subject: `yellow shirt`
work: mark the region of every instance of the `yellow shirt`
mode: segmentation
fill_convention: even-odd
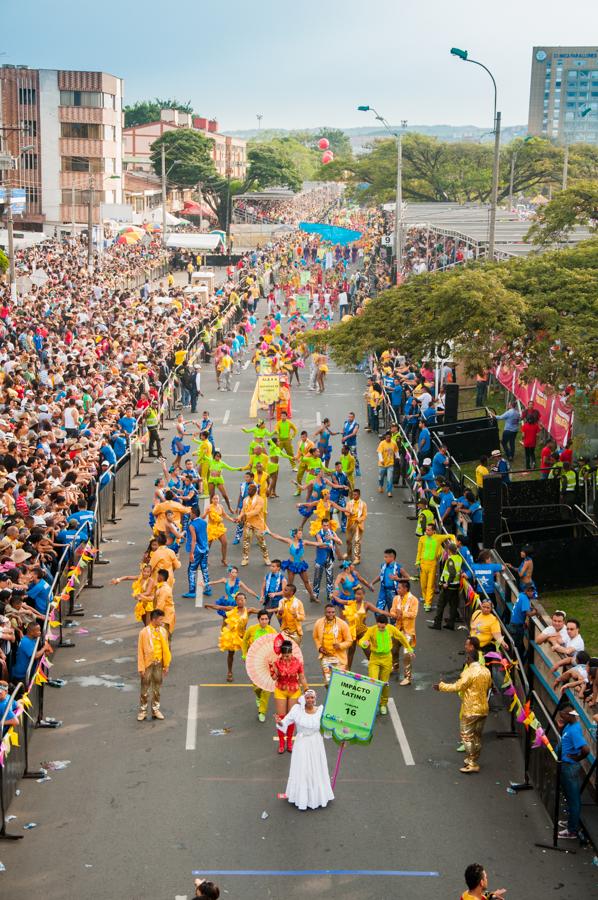
[[[440,682],[439,687],[440,692],[448,692],[461,693],[461,717],[480,716],[487,716],[489,711],[488,694],[492,681],[490,671],[478,662],[473,662],[466,666],[459,679],[453,683]]]
[[[430,536],[424,535],[419,538],[416,560],[416,565],[420,564],[422,560],[429,561],[437,561],[442,554],[442,545],[445,541],[450,540],[455,541],[455,535],[434,534]]]
[[[182,349],[175,352],[175,366],[181,365],[185,359],[187,355],[187,350],[182,350]]]
[[[396,445],[392,440],[384,440],[380,442],[377,448],[378,458],[378,465],[381,467],[389,467],[394,464],[396,449]]]
[[[480,646],[484,647],[493,641],[493,635],[500,634],[501,629],[498,618],[493,613],[485,614],[478,610],[472,614],[470,625],[470,634],[479,638]]]
[[[162,641],[161,629],[152,627],[151,628],[151,634],[153,649],[153,658],[155,662],[162,662],[163,658]]]
[[[392,625],[387,625],[384,630],[389,636],[389,647],[388,651],[378,651],[380,630],[376,624],[367,629],[361,640],[359,642],[361,647],[365,649],[370,648],[370,660],[374,662],[387,662],[392,659],[392,640],[396,640],[400,642],[409,653],[413,652],[411,645],[408,639],[401,630]]]
[[[396,618],[396,626],[401,628],[404,633],[408,635],[415,635],[415,622],[419,609],[419,601],[410,591],[402,597],[397,594],[393,599],[390,614],[391,617]]]
[[[481,488],[483,488],[483,477],[489,475],[489,470],[485,465],[479,464],[475,470],[475,475],[476,485]]]
[[[301,621],[305,619],[305,611],[302,602],[295,597],[281,600],[279,605],[278,612],[281,618],[281,630],[300,635],[303,633]]]
[[[366,518],[367,518],[367,506],[365,502],[361,500],[356,500],[354,499],[349,501],[346,506],[347,524],[351,527],[357,527],[363,531]]]
[[[264,500],[258,493],[252,497],[248,496],[244,499],[242,509],[245,518],[245,522],[248,526],[252,527],[261,532],[265,531],[264,506]]]
[[[334,620],[331,622],[325,621],[321,642],[321,645],[325,652],[325,655],[334,657],[335,653],[333,645],[336,639],[334,634],[335,624]]]

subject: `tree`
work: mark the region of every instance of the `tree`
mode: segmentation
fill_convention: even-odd
[[[352,156],[352,150],[350,140],[346,134],[340,129],[328,127],[323,127],[317,130],[316,135],[312,135],[309,144],[313,149],[318,149],[318,141],[323,138],[327,139],[330,145],[329,149],[334,153],[335,157],[347,158]]]
[[[538,211],[535,222],[528,231],[525,239],[539,245],[553,244],[566,239],[569,232],[576,226],[588,225],[592,231],[596,231],[598,227],[598,181],[583,180],[576,183],[565,190],[560,192],[545,206]]]
[[[213,150],[213,141],[198,131],[183,128],[166,132],[151,145],[150,152],[150,157],[153,168],[157,175],[162,175],[161,148],[165,147],[166,170],[170,181],[178,187],[193,187],[201,182],[202,186],[212,184],[218,177],[212,156]]]
[[[493,150],[490,144],[459,142],[446,142],[411,132],[402,138],[403,172],[403,194],[406,199],[424,202],[488,202],[491,192],[493,161]],[[344,158],[322,168],[320,175],[328,180],[347,180],[351,192],[361,199],[375,203],[389,202],[395,195],[397,160],[396,138],[383,138],[374,142],[370,153],[354,158]],[[514,192],[537,192],[542,186],[557,183],[561,176],[563,151],[546,140],[535,138],[529,141],[516,140],[501,148],[499,176],[499,201],[508,197],[510,188],[511,162],[515,156],[514,177]],[[591,165],[585,154],[585,165]]]
[[[297,193],[301,188],[302,180],[297,167],[290,157],[288,150],[284,146],[284,141],[273,141],[269,143],[252,144],[247,152],[248,164],[247,174],[243,187],[244,191],[252,189],[263,189],[269,187],[287,187]]]
[[[0,274],[4,274],[8,270],[9,266],[9,259],[2,249],[0,249]]]
[[[356,365],[367,353],[396,346],[416,359],[425,358],[437,345],[451,341],[455,358],[472,374],[498,361],[525,364],[527,376],[556,387],[574,382],[582,399],[591,397],[595,389],[594,374],[598,348],[598,239],[592,239],[570,250],[549,252],[503,263],[478,263],[440,273],[417,276],[369,301],[360,315],[335,326],[327,333],[314,332],[308,336],[321,345],[327,343],[334,358],[342,365]],[[598,414],[595,405],[591,413]]]
[[[179,111],[192,114],[193,112],[191,101],[183,103],[173,99],[164,99],[156,98],[153,100],[148,100],[138,101],[132,105],[128,105],[124,107],[125,119],[125,127],[129,127],[146,124],[160,119],[160,114],[162,109],[175,109]]]

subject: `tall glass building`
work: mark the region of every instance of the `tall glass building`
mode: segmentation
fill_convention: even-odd
[[[532,58],[528,128],[529,134],[552,138],[563,143],[583,142],[588,143],[598,143],[598,47],[547,47],[538,46],[533,48]]]

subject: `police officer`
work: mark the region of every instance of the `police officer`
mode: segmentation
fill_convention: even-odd
[[[443,627],[454,630],[458,612],[458,605],[460,581],[460,577],[463,561],[456,544],[450,540],[446,545],[448,556],[442,567],[440,577],[440,593],[437,611],[432,627],[437,630],[441,630],[444,611],[447,606],[449,607],[449,616]]]

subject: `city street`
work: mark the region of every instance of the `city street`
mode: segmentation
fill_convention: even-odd
[[[285,790],[290,757],[277,755],[272,704],[265,725],[257,722],[254,696],[238,654],[232,684],[226,684],[225,656],[217,648],[220,619],[181,596],[187,589],[185,552],[176,582],[177,625],[172,644],[173,662],[161,695],[165,721],[138,722],[137,633],[129,582],[112,588],[109,578],[138,572],[138,562],[149,539],[148,515],[158,463],[149,461],[135,485],[135,507],[123,509],[101,552],[111,565],[95,569],[103,590],[82,592],[86,613],[69,632],[77,646],[57,652],[52,674],[68,681],[62,690],[45,689],[46,712],[65,722],[58,731],[39,731],[33,736],[32,762],[70,760],[68,768],[50,772],[51,782],[21,781],[21,793],[12,804],[10,829],[19,834],[28,822],[38,823],[17,843],[0,845],[0,858],[11,880],[11,897],[43,895],[46,900],[74,897],[170,900],[191,896],[194,874],[206,874],[220,885],[222,896],[247,898],[280,897],[363,898],[402,896],[414,900],[457,897],[463,889],[463,871],[469,862],[480,861],[491,874],[492,886],[509,886],[508,898],[589,897],[596,878],[589,850],[572,855],[540,850],[533,843],[550,839],[550,822],[535,792],[508,794],[509,780],[521,781],[524,767],[517,742],[495,737],[509,722],[505,715],[491,714],[487,722],[479,776],[459,773],[458,698],[432,692],[433,681],[458,677],[465,631],[431,632],[420,605],[414,686],[401,687],[392,679],[390,716],[378,721],[371,746],[346,748],[333,802],[326,810],[300,812],[276,795]],[[416,543],[407,490],[396,490],[393,500],[376,492],[376,438],[360,434],[361,492],[369,507],[362,572],[370,580],[376,576],[384,547],[396,547],[399,561],[413,575]],[[248,409],[255,382],[254,368],[248,363],[228,393],[217,393],[212,366],[203,366],[204,399],[197,402],[213,416],[216,445],[230,465],[246,464]],[[326,415],[338,431],[348,411],[355,410],[363,431],[365,378],[331,368],[325,395],[308,392],[306,369],[299,388],[293,388],[293,421],[312,433]],[[278,485],[279,499],[269,501],[269,527],[283,535],[299,522],[287,462],[282,461]],[[311,633],[315,618],[324,614],[298,589],[308,615],[303,646],[309,683],[322,683]],[[258,591],[265,570],[255,545],[241,578]],[[211,549],[210,577],[223,576],[218,546]],[[240,474],[227,472],[226,483],[231,500],[237,496]],[[284,557],[286,548],[269,539],[270,555]],[[337,746],[327,741],[328,768],[334,765]],[[365,673],[364,657],[358,648],[354,668]],[[230,547],[229,562],[240,563],[240,547]],[[171,434],[162,434],[169,460]],[[333,462],[341,444],[334,438]]]

